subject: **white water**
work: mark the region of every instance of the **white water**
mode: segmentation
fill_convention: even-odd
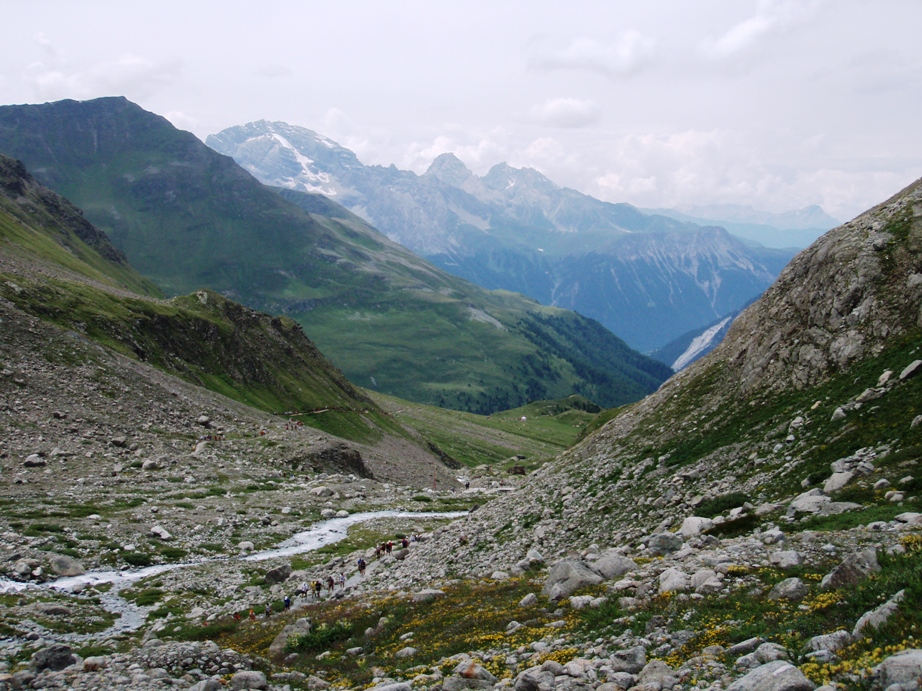
[[[282,542],[279,547],[237,557],[208,559],[194,562],[158,565],[136,569],[91,571],[79,576],[66,577],[40,584],[18,582],[0,578],[0,593],[20,592],[29,589],[71,590],[77,585],[89,585],[112,584],[112,589],[100,596],[103,607],[108,611],[120,614],[121,618],[106,631],[92,636],[99,637],[116,632],[134,630],[142,625],[150,608],[139,607],[119,596],[118,591],[140,580],[165,572],[228,560],[261,561],[309,552],[340,541],[347,537],[349,527],[360,523],[383,518],[443,518],[452,519],[464,516],[468,512],[426,512],[377,511],[352,514],[345,518],[336,518],[320,522]],[[81,638],[77,636],[65,636],[69,639]]]

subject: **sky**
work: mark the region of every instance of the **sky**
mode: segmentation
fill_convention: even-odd
[[[922,40],[922,3],[917,0],[581,0],[349,1],[195,1],[146,3],[100,0],[30,0],[7,8],[0,52],[0,105],[122,95],[202,138],[230,126],[267,118],[310,128],[353,150],[365,164],[392,165],[422,173],[437,155],[452,151],[478,175],[500,162],[535,168],[559,184],[608,201],[685,210],[717,204],[747,204],[764,211],[781,212],[815,204],[842,221],[885,199],[922,175]]]

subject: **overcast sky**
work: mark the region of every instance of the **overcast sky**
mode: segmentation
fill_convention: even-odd
[[[383,1],[133,2],[28,0],[8,6],[0,52],[0,104],[123,95],[203,138],[226,127],[264,118],[309,127],[354,150],[365,164],[392,164],[422,173],[436,155],[451,150],[479,175],[500,161],[537,168],[558,183],[609,201],[678,208],[719,203],[750,204],[761,210],[784,211],[815,203],[844,221],[922,176],[922,2],[916,0],[680,0],[543,2],[538,0]]]

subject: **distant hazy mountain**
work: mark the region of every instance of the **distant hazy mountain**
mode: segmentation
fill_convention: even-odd
[[[214,149],[231,157],[265,184],[328,195],[380,229],[384,234],[447,270],[487,288],[522,292],[545,304],[567,308],[598,320],[634,347],[647,352],[689,331],[709,324],[750,302],[769,286],[794,252],[748,246],[720,228],[706,227],[661,215],[644,214],[632,205],[607,203],[557,185],[537,171],[498,164],[482,177],[474,174],[453,154],[442,154],[422,176],[392,167],[364,166],[353,152],[308,129],[277,122],[260,121],[227,129],[205,140]]]
[[[381,234],[356,215],[322,197],[289,190],[298,200],[287,199],[260,183],[227,156],[221,156],[187,132],[178,131],[167,120],[119,97],[82,102],[68,101],[38,105],[0,107],[0,150],[22,160],[41,182],[75,203],[145,277],[170,296],[209,287],[251,308],[295,319],[325,354],[356,384],[413,400],[479,412],[513,408],[532,400],[560,398],[577,392],[607,408],[633,401],[656,389],[669,374],[667,367],[634,351],[598,323],[569,311],[547,307],[521,295],[488,291],[441,270]]]
[[[780,248],[805,248],[827,231],[840,223],[815,204],[801,209],[778,214],[759,211],[750,206],[725,204],[721,205],[697,206],[681,211],[669,209],[644,209],[647,213],[664,215],[682,221],[703,225],[720,225],[739,237],[756,242],[767,247]]]

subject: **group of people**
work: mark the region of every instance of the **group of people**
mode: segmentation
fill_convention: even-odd
[[[309,583],[304,580],[296,591],[298,597],[305,598],[312,596],[319,600],[321,599],[324,586],[326,587],[328,594],[332,594],[337,586],[344,591],[346,582],[346,577],[344,572],[340,572],[338,576],[328,575],[325,581],[318,579]]]
[[[375,547],[375,558],[379,558],[383,555],[387,555],[391,554],[395,545],[394,541],[391,540],[383,542]],[[410,536],[411,537],[403,536],[400,540],[400,544],[403,549],[407,549],[411,542],[416,542],[419,538],[419,534],[415,533]]]

